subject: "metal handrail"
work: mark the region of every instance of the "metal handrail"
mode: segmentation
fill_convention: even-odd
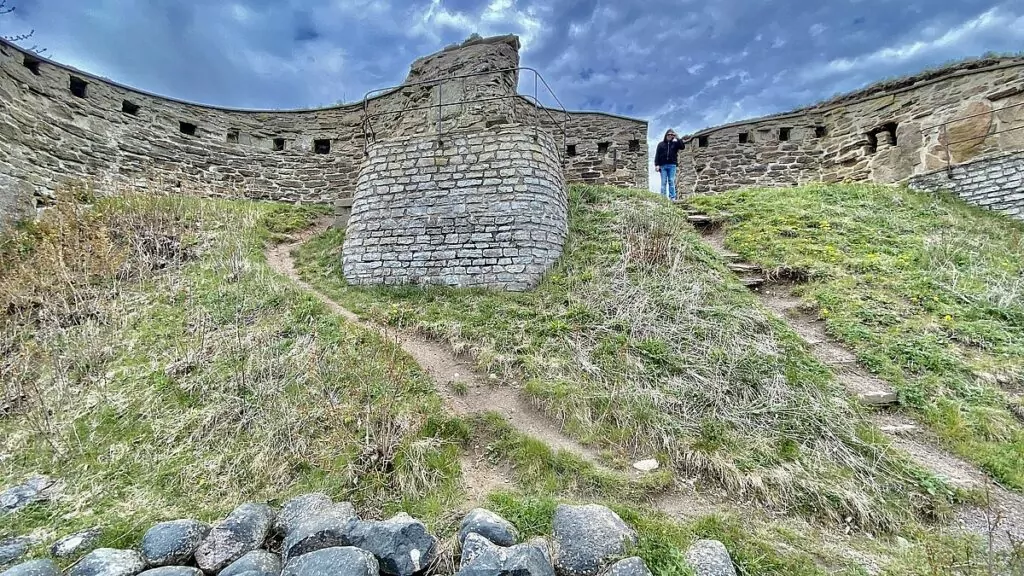
[[[942,123],[935,124],[921,129],[920,133],[928,132],[936,128],[941,128],[940,138],[943,142],[945,157],[947,174],[951,174],[952,168],[950,146],[955,144],[984,139],[994,135],[1008,132],[1016,130],[1024,129],[1024,124],[987,133],[981,136],[976,136],[964,138],[953,142],[949,141],[947,129],[948,125],[970,119],[987,115],[993,115],[998,112],[1021,106],[1024,106],[1024,102],[1021,102],[996,109],[964,116],[957,117]]]
[[[448,106],[459,106],[465,104],[520,98],[532,103],[535,109],[544,110],[553,125],[557,127],[561,133],[563,143],[560,155],[564,153],[570,115],[560,100],[540,73],[536,69],[529,67],[515,67],[503,69],[454,75],[407,83],[395,86],[372,89],[365,94],[362,100],[363,110],[363,119],[361,123],[364,137],[364,150],[368,150],[370,143],[376,140],[377,135],[373,125],[373,118],[412,111],[438,109],[437,134],[439,139],[443,137],[443,107]],[[445,83],[475,77],[504,74],[522,71],[532,72],[534,76],[534,95],[514,93],[513,95],[466,99],[461,99],[454,102],[443,102],[443,93],[442,88]],[[419,86],[438,87],[438,103],[425,106],[405,107],[398,111],[369,113],[369,101],[377,95],[392,92],[400,89]],[[539,90],[541,83],[558,105],[564,118],[561,122],[552,114],[552,110],[540,103]]]

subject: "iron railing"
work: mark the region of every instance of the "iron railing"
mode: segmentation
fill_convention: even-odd
[[[513,101],[513,114],[516,100],[523,99],[532,104],[537,114],[537,122],[536,129],[541,129],[540,111],[543,110],[562,136],[561,155],[565,152],[570,115],[555,93],[537,70],[529,67],[515,67],[497,70],[454,75],[370,90],[362,98],[363,112],[362,128],[364,139],[364,151],[377,139],[377,132],[373,120],[386,116],[403,114],[418,111],[437,111],[436,135],[439,140],[444,137],[444,107],[504,100]],[[512,74],[514,80],[518,80],[518,72],[531,72],[535,81],[533,95],[518,93],[518,86],[512,87],[515,92],[511,95],[494,96],[477,98],[463,98],[450,102],[444,102],[444,86],[482,76]],[[437,88],[437,103],[417,106],[407,106],[397,111],[370,112],[370,102],[374,97],[397,90],[416,87]],[[541,85],[546,90],[548,95],[556,102],[563,118],[560,122],[548,107],[542,105],[539,99]]]
[[[1021,129],[1024,129],[1024,123],[1014,126],[990,132],[983,135],[970,137],[950,142],[947,129],[949,125],[974,118],[987,115],[993,115],[1004,110],[1008,110],[1017,107],[1024,106],[1024,102],[1021,102],[1000,108],[974,114],[958,117],[948,121],[923,128],[920,132],[923,134],[937,128],[940,128],[940,139],[944,144],[944,148],[947,174],[951,173],[952,165],[950,146],[975,140],[982,140],[994,135]]]

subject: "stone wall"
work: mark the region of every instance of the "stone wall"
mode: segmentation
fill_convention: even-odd
[[[0,222],[32,211],[33,206],[45,205],[62,182],[85,179],[109,186],[154,187],[198,194],[323,203],[351,197],[368,141],[400,134],[437,135],[438,125],[434,104],[484,97],[501,98],[495,101],[444,106],[441,128],[445,133],[548,118],[546,110],[524,105],[515,92],[518,73],[500,71],[518,67],[519,41],[514,35],[486,39],[476,38],[415,61],[403,86],[374,95],[367,100],[369,137],[364,137],[363,102],[320,109],[285,111],[251,111],[193,104],[142,92],[39,57],[0,40]],[[575,112],[568,115],[570,130],[587,132],[577,137],[578,155],[565,166],[569,181],[646,185],[646,151],[612,170],[597,149],[598,141],[626,145],[625,134],[646,134],[646,121]],[[481,72],[486,74],[440,85],[431,82],[444,76]],[[561,130],[546,122],[542,126],[562,141]],[[579,169],[587,161],[602,169]]]
[[[692,134],[679,158],[678,188],[681,193],[713,193],[746,186],[786,186],[816,181],[834,182],[845,180],[893,183],[946,165],[946,143],[950,141],[949,157],[954,164],[1001,151],[1024,149],[1024,130],[1004,130],[1024,125],[1024,69],[1024,58],[1006,58],[972,62],[883,84],[792,113],[744,121],[705,130]],[[968,116],[975,117],[948,124],[945,134],[937,125]]]
[[[948,170],[942,169],[910,178],[908,184],[913,189],[932,192],[947,191],[954,193],[968,203],[1004,213],[1018,219],[1024,219],[1024,150],[982,158],[954,166]]]
[[[410,138],[373,143],[359,176],[343,249],[343,272],[351,284],[438,284],[467,287],[482,286],[518,290],[531,289],[560,255],[567,230],[567,194],[557,144],[547,132],[522,125],[504,125],[490,130],[458,133],[440,142],[432,138]]]

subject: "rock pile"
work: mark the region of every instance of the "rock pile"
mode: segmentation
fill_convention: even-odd
[[[360,519],[349,502],[335,503],[322,494],[307,494],[287,501],[278,513],[265,504],[243,504],[214,526],[186,518],[155,524],[144,535],[138,550],[101,548],[88,552],[67,570],[66,576],[413,576],[438,568],[439,543],[422,522],[402,512],[384,521]],[[552,539],[536,538],[522,543],[516,527],[495,513],[480,508],[468,512],[456,534],[460,556],[458,576],[652,576],[641,557],[626,557],[638,536],[614,511],[599,505],[559,505],[555,512]],[[51,559],[28,561],[2,572],[0,576],[60,576],[60,570]],[[86,546],[100,536],[95,529],[64,537],[50,549],[54,556],[63,557]],[[732,568],[726,552],[724,561]],[[709,574],[727,574],[720,570]]]

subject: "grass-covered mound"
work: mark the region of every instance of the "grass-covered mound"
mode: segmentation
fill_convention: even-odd
[[[322,304],[267,268],[261,249],[272,234],[309,226],[316,212],[271,204],[132,195],[99,200],[89,209],[68,197],[38,223],[2,239],[0,253],[0,490],[41,472],[66,482],[65,496],[52,505],[34,506],[1,521],[0,539],[41,528],[59,537],[85,527],[103,526],[107,545],[131,547],[154,521],[186,517],[214,520],[244,501],[274,501],[303,491],[320,490],[353,500],[365,513],[381,513],[401,507],[430,521],[460,504],[458,439],[441,431],[461,429],[446,422],[431,382],[402,351],[373,332],[352,326],[329,313]]]
[[[444,287],[360,288],[345,285],[340,267],[341,232],[329,230],[299,250],[299,267],[303,277],[356,312],[382,322],[415,327],[452,344],[458,350],[472,350],[486,368],[514,378],[525,376],[527,390],[572,434],[623,459],[657,456],[676,470],[726,488],[733,494],[775,506],[872,527],[891,527],[912,511],[930,511],[937,501],[929,491],[938,484],[882,449],[829,371],[809,355],[796,335],[759,306],[754,297],[735,281],[686,222],[684,213],[648,193],[611,188],[574,187],[571,192],[570,234],[562,259],[536,290],[519,294],[482,290],[458,290]]]
[[[817,306],[830,334],[855,349],[862,362],[897,387],[902,402],[930,424],[954,451],[978,463],[1003,483],[1024,489],[1024,431],[1020,419],[1024,413],[1014,395],[1024,389],[1024,223],[970,207],[956,199],[889,187],[862,185],[815,186],[786,189],[753,189],[694,199],[693,204],[710,212],[723,211],[733,214],[726,223],[726,246],[768,269],[787,268],[805,271],[811,279],[797,291]]]

